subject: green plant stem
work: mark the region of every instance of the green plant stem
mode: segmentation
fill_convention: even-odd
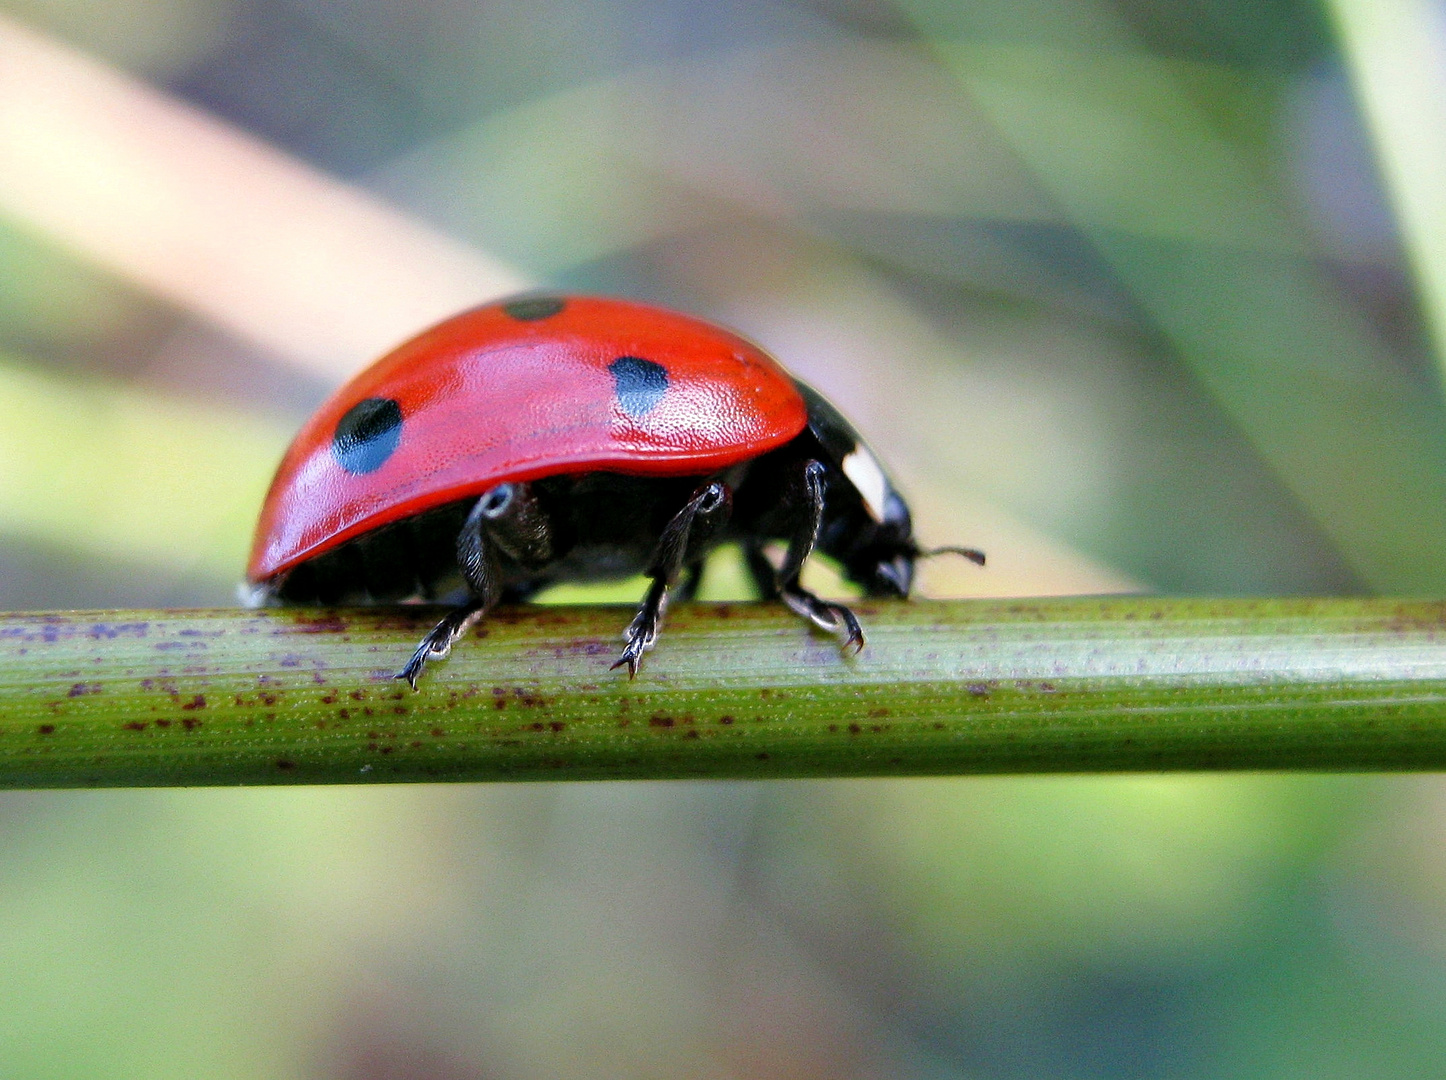
[[[873,602],[857,605],[870,643],[854,658],[776,605],[679,605],[636,680],[610,669],[629,613],[617,607],[500,610],[424,675],[419,693],[390,678],[437,613],[429,609],[30,613],[0,615],[0,784],[7,787],[703,777],[779,777],[1183,769],[1437,769],[1446,767],[1446,602],[1382,600],[1173,600],[1133,597],[1025,601]]]

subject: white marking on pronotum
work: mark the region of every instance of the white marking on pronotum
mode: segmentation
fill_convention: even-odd
[[[862,496],[866,508],[875,521],[884,521],[889,484],[879,464],[870,452],[863,445],[858,445],[842,460],[842,470]]]
[[[236,592],[238,601],[243,607],[255,609],[269,606],[274,597],[274,591],[266,584],[255,584],[244,581],[238,584]]]

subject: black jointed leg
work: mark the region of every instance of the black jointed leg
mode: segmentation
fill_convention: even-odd
[[[489,607],[497,601],[500,591],[492,543],[489,537],[489,526],[496,501],[495,492],[487,492],[474,506],[458,535],[456,547],[458,566],[475,599]],[[509,488],[513,485],[502,485]]]
[[[624,634],[626,647],[613,668],[627,665],[630,677],[635,677],[642,655],[655,644],[668,601],[668,591],[685,567],[690,567],[690,582],[695,591],[691,568],[700,563],[709,539],[731,514],[732,496],[730,488],[721,481],[713,481],[697,490],[685,505],[664,528],[647,573],[653,579],[640,609]]]
[[[794,525],[782,563],[777,572],[780,592],[791,582],[796,585],[804,564],[814,549],[821,526],[824,509],[824,478],[827,470],[820,461],[810,460],[802,463],[798,473],[786,488],[786,497],[791,504],[794,514]]]
[[[782,599],[793,611],[822,629],[843,639],[845,647],[860,651],[865,643],[861,626],[851,610],[843,605],[821,599],[801,586],[799,578],[803,565],[816,545],[824,510],[824,486],[825,466],[815,459],[803,463],[795,483],[789,485],[787,497],[794,505],[796,513],[794,530],[789,539],[782,566],[774,570],[760,547],[750,546],[747,551],[750,569],[767,597],[775,596]],[[771,583],[765,580],[771,570]]]
[[[623,635],[626,642],[625,648],[618,660],[611,665],[611,670],[626,665],[628,669],[630,678],[635,678],[642,655],[653,646],[656,641],[667,605],[667,586],[662,578],[654,578],[639,610]]]
[[[866,641],[860,624],[848,606],[825,600],[796,584],[784,585],[780,591],[781,597],[791,610],[810,621],[821,629],[842,639],[844,649],[852,647],[855,653],[862,650]]]
[[[417,690],[417,680],[428,661],[442,659],[448,656],[454,643],[466,632],[469,627],[485,615],[491,605],[480,601],[472,601],[449,612],[424,638],[408,662],[393,678],[406,680],[413,690]]]
[[[489,530],[510,525],[524,504],[511,489],[521,485],[503,485],[482,496],[469,514],[457,537],[457,561],[462,574],[473,594],[472,599],[448,613],[422,641],[406,665],[393,677],[406,680],[415,692],[417,680],[428,661],[446,658],[453,646],[500,598],[501,592]]]

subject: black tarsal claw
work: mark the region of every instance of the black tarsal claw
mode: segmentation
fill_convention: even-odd
[[[839,620],[847,634],[839,633],[845,638],[842,648],[846,650],[852,648],[854,655],[858,655],[862,650],[865,644],[865,638],[858,620],[848,608],[841,605],[829,605],[831,613]]]
[[[417,680],[429,659],[442,658],[446,656],[450,649],[442,651],[434,647],[430,639],[425,639],[405,666],[392,677],[396,680],[406,680],[415,693],[418,689]]]
[[[624,639],[627,643],[620,658],[611,666],[610,671],[626,665],[628,669],[630,680],[636,678],[642,655],[650,648],[657,638],[657,629],[661,616],[661,610],[652,611],[645,607],[633,620],[624,635]]]
[[[478,602],[473,602],[449,612],[423,639],[409,661],[393,678],[406,680],[415,692],[418,688],[417,680],[429,661],[445,659],[450,653],[454,644],[472,624],[482,617],[486,607]]]
[[[845,651],[852,649],[855,655],[862,651],[865,641],[860,623],[848,607],[820,599],[813,594],[795,585],[782,590],[782,598],[791,609],[820,629],[843,639],[841,647]]]
[[[630,646],[619,659],[611,665],[609,670],[615,670],[620,667],[626,665],[628,669],[630,680],[635,679],[638,667],[639,656],[633,654]]]
[[[418,691],[417,680],[425,665],[429,648],[425,641],[414,653],[405,666],[392,677],[397,680],[406,680],[414,692]]]

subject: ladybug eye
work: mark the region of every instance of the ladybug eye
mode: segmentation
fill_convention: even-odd
[[[635,356],[621,356],[607,366],[615,381],[615,392],[619,405],[626,414],[635,419],[640,419],[655,407],[666,391],[669,383],[667,371],[661,364]]]
[[[338,422],[333,437],[333,453],[343,468],[352,474],[364,474],[376,471],[388,460],[399,444],[402,416],[398,401],[384,398],[366,398],[347,411]]]
[[[481,499],[479,508],[483,516],[489,519],[496,519],[505,513],[513,501],[515,488],[512,483],[504,483],[488,491]]]

